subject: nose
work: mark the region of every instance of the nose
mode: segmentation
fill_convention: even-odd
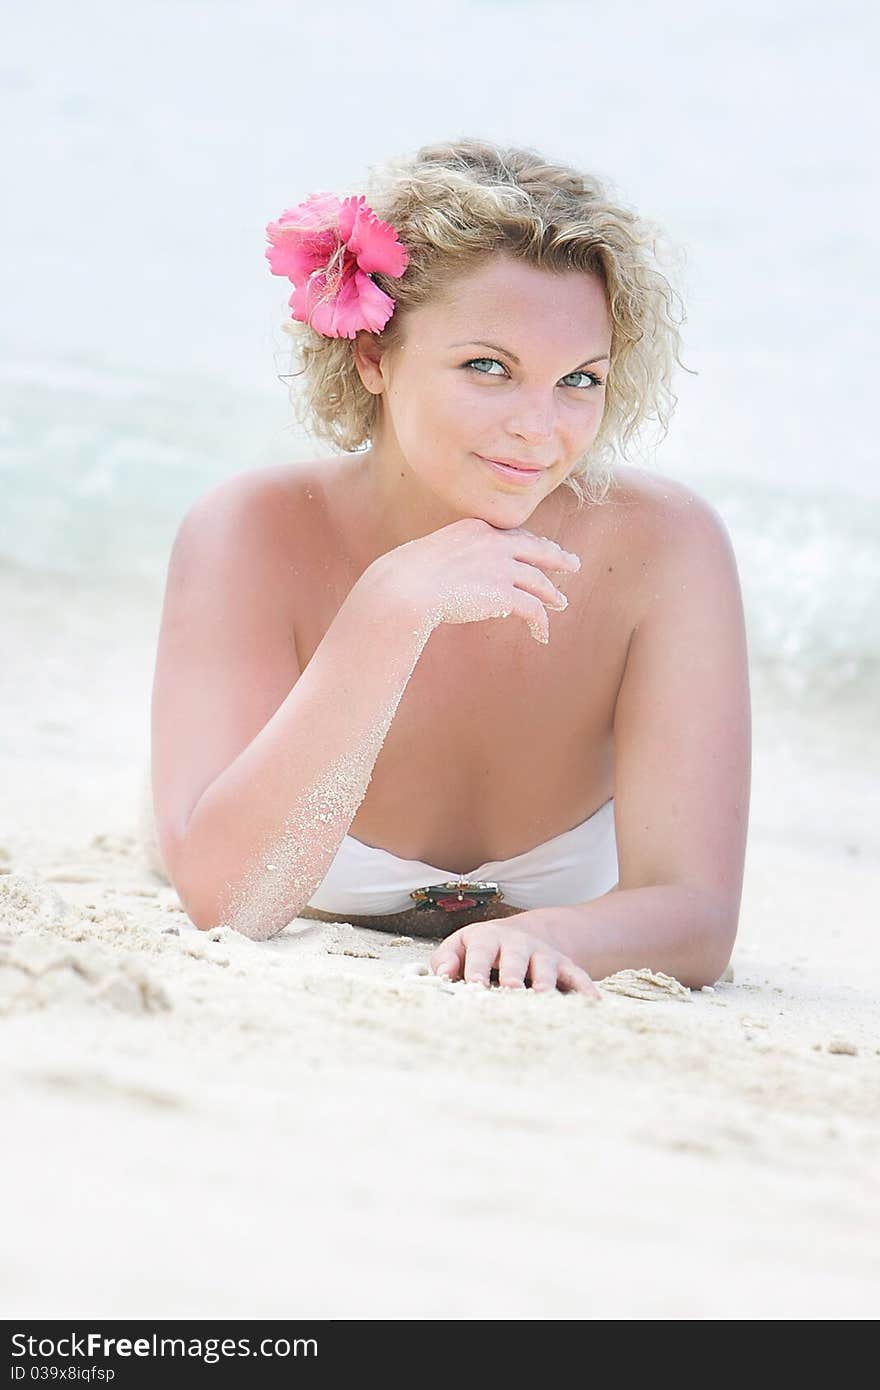
[[[543,392],[534,392],[530,394],[523,393],[518,396],[515,407],[508,416],[506,426],[511,435],[538,445],[552,437],[555,424],[555,403],[553,397]]]

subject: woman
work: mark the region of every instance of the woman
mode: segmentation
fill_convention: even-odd
[[[653,414],[667,424],[680,336],[670,309],[676,297],[651,255],[657,229],[613,203],[596,179],[527,151],[468,139],[426,148],[380,168],[368,200],[316,194],[268,226],[270,269],[293,280],[291,333],[308,390],[301,398],[311,429],[344,450],[334,458],[251,471],[226,480],[196,501],[182,521],[170,559],[153,692],[152,781],[157,838],[167,871],[196,927],[227,923],[256,940],[273,936],[298,915],[438,938],[430,965],[453,978],[599,995],[593,980],[630,965],[667,972],[693,988],[717,980],[731,955],[741,901],[750,783],[750,707],[746,640],[737,566],[726,529],[714,509],[684,485],[612,460]]]

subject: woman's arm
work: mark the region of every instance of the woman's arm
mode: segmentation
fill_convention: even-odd
[[[690,988],[697,989],[720,979],[730,959],[736,929],[723,914],[715,897],[703,889],[679,884],[662,884],[613,891],[583,904],[524,913],[518,921],[523,931],[537,933],[597,981],[624,969],[646,969],[669,975]]]
[[[746,626],[735,554],[723,521],[710,505],[682,485],[669,485],[667,504],[658,516],[657,543],[648,554],[644,603],[629,649],[614,716],[615,780],[614,803],[619,882],[611,892],[580,904],[533,909],[505,919],[500,928],[546,943],[596,980],[625,968],[645,968],[669,974],[694,989],[723,975],[736,939],[744,874],[751,776],[751,717]],[[497,927],[475,924],[449,936],[431,958],[434,970],[454,964],[464,979],[487,977],[503,939]],[[524,940],[506,955],[507,978],[524,978],[532,947]]]
[[[682,510],[667,513],[668,538],[653,566],[649,602],[633,636],[615,710],[615,823],[620,876],[617,888],[597,899],[549,913],[541,933],[596,980],[624,968],[647,968],[669,974],[693,989],[716,982],[730,960],[737,933],[744,875],[751,782],[751,710],[746,627],[737,565],[729,534],[717,511],[695,494],[679,486]],[[525,932],[541,924],[540,914],[519,921]]]
[[[387,582],[380,567],[369,567],[354,585],[301,675],[284,603],[278,597],[279,568],[263,558],[272,549],[271,514],[280,498],[255,494],[252,483],[230,485],[193,509],[178,534],[170,563],[153,695],[153,782],[163,855],[171,878],[192,921],[202,930],[224,922],[256,940],[275,935],[300,912],[324,877],[365,794],[378,755],[405,688],[432,629],[434,620],[409,604],[402,589]]]
[[[365,795],[379,753],[402,696],[432,628],[393,607],[378,578],[364,574],[346,598],[307,667],[275,715],[229,768],[207,789],[191,815],[179,864],[181,898],[196,925],[205,929],[222,921],[255,940],[275,935],[301,912],[323,879]]]

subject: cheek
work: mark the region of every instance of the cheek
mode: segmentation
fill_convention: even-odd
[[[439,393],[432,402],[433,417],[438,426],[443,427],[448,433],[461,434],[470,422],[477,421],[486,415],[485,403],[475,396],[474,392],[459,388],[454,383],[451,388]]]
[[[503,425],[509,409],[500,392],[496,393],[491,390],[462,389],[450,393],[443,406],[448,429],[450,434],[466,442],[469,448],[479,448],[481,444],[485,445],[487,438],[497,439],[499,430]]]
[[[423,384],[420,389],[401,394],[397,402],[397,414],[409,433],[417,432],[421,434],[446,434],[455,429],[456,424],[468,411],[468,403],[463,394],[455,389],[455,383],[451,386],[445,381],[432,383],[427,389]]]
[[[594,436],[600,425],[604,409],[604,400],[600,398],[590,402],[589,406],[583,406],[576,412],[571,412],[563,421],[563,426],[567,434],[574,443],[580,440],[591,440]]]
[[[445,394],[439,393],[426,400],[422,398],[417,409],[409,413],[407,424],[407,442],[414,455],[423,460],[424,467],[436,473],[439,467],[449,482],[450,461],[478,447],[485,434],[485,414],[474,411],[473,404],[454,393]]]

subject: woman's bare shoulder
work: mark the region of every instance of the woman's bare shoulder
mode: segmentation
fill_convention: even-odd
[[[260,466],[243,470],[226,476],[207,488],[200,498],[231,496],[264,498],[276,501],[285,496],[306,495],[310,489],[321,486],[321,467],[324,461],[308,459]]]
[[[608,503],[636,508],[646,518],[655,517],[667,519],[681,512],[684,508],[695,505],[709,507],[709,503],[694,490],[680,480],[656,471],[628,465],[616,467]]]
[[[723,517],[711,502],[687,484],[659,472],[628,468],[619,470],[634,542],[630,550],[639,563],[633,570],[633,592],[637,599],[636,610],[640,617],[656,609],[658,597],[679,595],[681,586],[696,569],[705,574],[717,568],[735,575],[737,564],[732,539]]]
[[[212,484],[196,497],[188,509],[186,520],[189,528],[230,524],[235,526],[243,524],[252,532],[255,527],[269,541],[275,536],[288,542],[292,527],[325,501],[320,461],[298,460],[290,463],[266,465],[230,474]]]
[[[614,481],[608,500],[600,509],[608,507],[608,517],[627,526],[642,548],[642,560],[656,559],[686,533],[701,526],[724,530],[723,520],[709,501],[691,487],[680,480],[658,472],[627,465],[616,469]]]
[[[617,467],[606,500],[582,511],[582,525],[587,528],[598,524],[598,530],[585,530],[580,538],[587,546],[599,537],[599,552],[631,601],[628,608],[634,624],[655,593],[659,576],[677,555],[682,562],[688,554],[700,551],[699,537],[710,535],[723,543],[727,533],[723,521],[711,504],[687,484],[657,471],[627,465]]]

